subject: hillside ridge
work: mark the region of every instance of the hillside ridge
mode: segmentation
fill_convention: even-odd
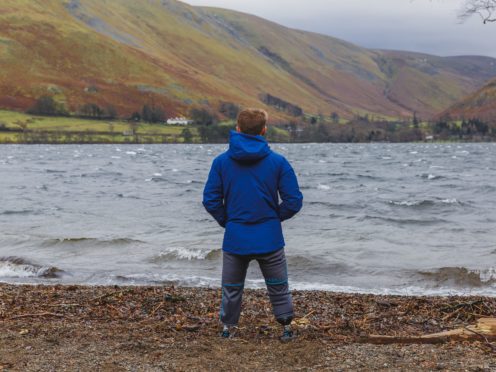
[[[325,35],[289,28],[253,15],[212,7],[196,7],[174,0],[152,0],[138,3],[131,0],[3,0],[0,8],[0,108],[26,110],[42,95],[52,95],[72,112],[85,103],[97,103],[103,107],[110,105],[115,107],[121,116],[126,116],[150,103],[161,106],[171,115],[185,114],[193,107],[203,106],[215,111],[221,101],[231,102],[244,106],[266,106],[277,120],[293,120],[291,113],[264,103],[264,95],[272,95],[313,115],[335,112],[344,117],[365,114],[381,117],[412,116],[414,111],[426,118],[444,110],[478,89],[488,80],[496,75],[496,58],[474,56],[442,57],[399,51],[371,50]]]

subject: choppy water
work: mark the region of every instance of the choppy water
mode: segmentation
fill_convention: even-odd
[[[308,144],[304,145],[272,145],[294,164],[306,200],[300,216],[284,224],[292,288],[408,294],[448,294],[463,293],[496,295],[496,144]],[[204,211],[201,202],[203,184],[213,157],[225,149],[222,145],[147,145],[27,146],[0,146],[0,281],[11,282],[113,284],[147,284],[176,283],[180,285],[219,286],[220,276],[222,231]],[[264,285],[257,265],[253,262],[249,274],[248,286],[259,287]]]

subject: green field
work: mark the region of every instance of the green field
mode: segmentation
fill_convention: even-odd
[[[35,116],[12,111],[0,110],[0,143],[179,143],[184,141],[182,134],[185,126],[174,126],[162,124],[138,123],[131,123],[120,120],[92,120],[70,117],[49,117]],[[198,134],[196,128],[189,127],[193,142],[199,141]]]

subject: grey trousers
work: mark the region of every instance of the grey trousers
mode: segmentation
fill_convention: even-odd
[[[242,298],[245,279],[248,267],[251,260],[257,260],[264,276],[273,310],[276,319],[282,324],[293,318],[293,307],[291,295],[289,291],[288,283],[287,266],[284,249],[281,249],[268,254],[258,255],[236,255],[223,251],[222,294],[220,317],[221,321],[226,325],[237,325],[240,317]]]

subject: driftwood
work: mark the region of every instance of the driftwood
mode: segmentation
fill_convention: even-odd
[[[413,344],[418,343],[427,344],[442,343],[452,341],[483,341],[487,342],[492,341],[496,341],[496,318],[482,318],[478,320],[477,324],[448,331],[425,335],[417,336],[395,336],[373,335],[368,335],[360,337],[360,342],[378,344],[392,344],[396,343],[405,344]]]
[[[16,319],[30,317],[39,317],[48,316],[61,317],[65,317],[63,316],[65,315],[56,313],[48,312],[43,312],[41,313],[37,313],[23,314],[10,317],[9,319]]]

